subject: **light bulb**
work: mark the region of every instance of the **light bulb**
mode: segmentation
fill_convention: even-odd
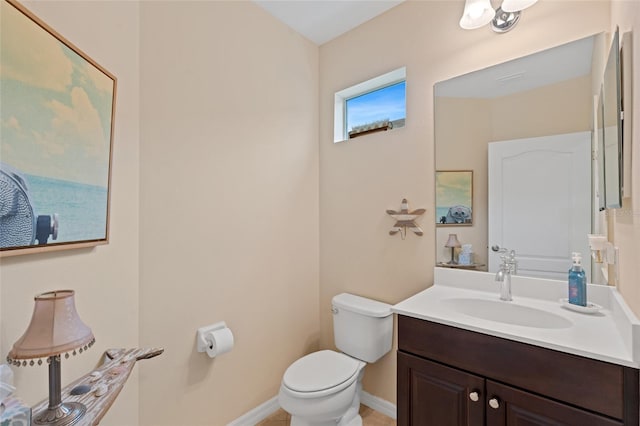
[[[460,26],[464,29],[475,29],[487,24],[495,17],[495,11],[491,5],[490,0],[466,0],[464,11],[460,21]]]
[[[501,9],[506,12],[515,12],[523,10],[535,4],[539,0],[504,0],[501,6]]]

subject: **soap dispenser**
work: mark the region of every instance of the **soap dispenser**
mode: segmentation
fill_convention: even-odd
[[[571,268],[568,273],[568,302],[575,305],[583,306],[587,306],[587,295],[586,276],[581,263],[581,253],[573,252],[572,257],[573,263]]]

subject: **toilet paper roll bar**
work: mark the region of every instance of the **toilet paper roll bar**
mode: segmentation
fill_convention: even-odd
[[[210,357],[214,357],[218,352],[221,354],[231,350],[233,343],[233,338],[232,333],[228,330],[231,340],[232,341],[228,342],[229,347],[220,348],[216,348],[215,342],[211,340],[218,330],[228,329],[226,322],[222,321],[211,325],[198,328],[197,333],[197,352],[206,352]]]

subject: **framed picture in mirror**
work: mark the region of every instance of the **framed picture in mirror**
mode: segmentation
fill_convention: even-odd
[[[2,53],[0,61],[0,77],[2,138],[0,145],[0,257],[37,252],[94,246],[108,243],[110,183],[116,85],[116,78],[15,0],[0,0],[0,49]]]
[[[473,170],[436,170],[436,226],[469,226],[473,224]]]

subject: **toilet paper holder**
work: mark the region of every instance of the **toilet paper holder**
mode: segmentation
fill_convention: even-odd
[[[212,342],[209,342],[206,338],[211,332],[222,329],[227,328],[226,322],[222,321],[211,325],[198,328],[197,333],[197,352],[205,352],[212,347]]]

